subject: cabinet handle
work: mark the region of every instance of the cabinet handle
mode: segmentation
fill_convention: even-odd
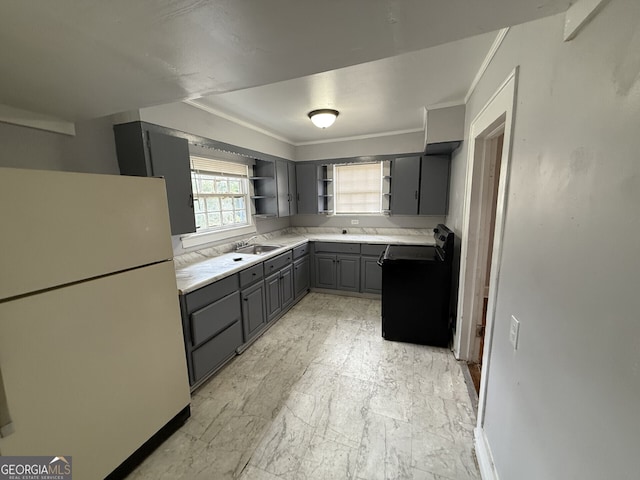
[[[416,189],[415,194],[415,198],[417,201],[418,197],[418,192]]]
[[[192,209],[194,206],[194,199],[193,194],[190,194],[189,197],[189,205]]]
[[[297,201],[300,201],[300,193],[297,193]]]

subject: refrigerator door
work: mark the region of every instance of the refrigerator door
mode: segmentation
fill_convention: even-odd
[[[12,422],[13,432],[0,440],[0,454],[5,455],[73,455],[74,478],[85,479],[104,478],[179,412],[191,403],[173,264],[169,261],[5,302],[0,304],[0,364],[6,397],[5,409]]]
[[[173,254],[171,242],[165,184],[163,179],[0,168],[0,216],[3,226],[3,233],[0,237],[0,300],[172,258]]]

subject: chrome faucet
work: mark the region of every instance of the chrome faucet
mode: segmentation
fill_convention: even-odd
[[[259,236],[255,235],[245,240],[241,240],[238,242],[236,242],[236,250],[250,245],[251,241],[257,238]]]

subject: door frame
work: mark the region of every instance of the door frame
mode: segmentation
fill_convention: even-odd
[[[503,132],[504,136],[498,191],[488,304],[478,412],[478,429],[483,430],[487,390],[490,367],[490,356],[493,336],[495,307],[498,290],[510,168],[519,67],[516,67],[492,96],[471,123],[469,137],[469,146],[465,186],[465,195],[463,219],[457,326],[454,349],[457,359],[472,360],[475,348],[475,327],[472,316],[467,312],[472,312],[479,294],[483,293],[484,285],[479,285],[478,270],[483,267],[479,263],[481,258],[480,251],[482,240],[479,236],[480,228],[480,217],[478,213],[482,207],[483,165],[484,161],[495,147],[495,138]]]

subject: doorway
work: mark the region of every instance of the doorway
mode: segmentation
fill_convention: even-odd
[[[518,71],[516,67],[485,105],[471,123],[465,185],[465,194],[461,236],[462,240],[456,332],[454,343],[454,352],[457,359],[468,361],[477,360],[481,365],[480,391],[475,439],[477,459],[483,478],[496,478],[492,457],[484,431],[484,419],[488,385],[491,374],[491,347],[493,336],[495,306],[500,284],[500,270],[505,218],[507,209],[509,169],[516,98]],[[484,335],[478,335],[477,319],[485,317]]]
[[[479,225],[478,234],[479,240],[478,245],[476,286],[477,300],[471,310],[471,323],[475,325],[475,336],[472,357],[467,362],[476,392],[479,396],[480,390],[481,373],[488,308],[495,229],[496,212],[498,201],[498,191],[504,141],[504,121],[484,137],[478,137],[478,141],[483,143],[480,150],[482,154],[478,160],[480,174],[478,179],[481,190],[479,205],[478,220]],[[501,116],[499,120],[505,120]]]

